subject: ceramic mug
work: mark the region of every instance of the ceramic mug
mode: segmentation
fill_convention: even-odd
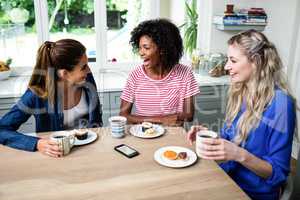
[[[124,137],[125,135],[125,127],[127,120],[125,117],[121,116],[114,116],[109,118],[110,125],[112,137],[119,138]]]
[[[201,149],[202,144],[202,140],[206,138],[216,138],[218,137],[218,133],[215,132],[210,130],[201,130],[196,133],[196,152],[199,157],[201,157],[200,149]]]
[[[67,132],[59,132],[52,134],[50,138],[52,139],[50,140],[57,142],[60,149],[62,150],[64,156],[70,153],[71,149],[74,145],[75,141],[75,135]]]

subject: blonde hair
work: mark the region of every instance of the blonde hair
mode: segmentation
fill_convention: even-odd
[[[229,90],[226,116],[225,120],[227,124],[227,127],[229,127],[241,109],[242,105],[245,105],[245,111],[239,119],[237,126],[238,133],[234,140],[235,143],[240,144],[246,140],[250,131],[258,126],[265,108],[273,99],[275,91],[275,86],[289,94],[287,84],[284,78],[282,70],[282,62],[274,45],[267,39],[265,35],[254,30],[249,30],[238,34],[229,39],[228,45],[234,45],[240,49],[247,57],[249,62],[255,65],[255,69],[249,81],[245,82],[231,84]]]

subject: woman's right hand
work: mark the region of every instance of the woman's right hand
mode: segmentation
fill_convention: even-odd
[[[48,156],[58,158],[56,157],[61,157],[63,155],[61,150],[58,145],[58,143],[47,138],[42,138],[38,140],[37,146],[37,150],[41,153]]]
[[[207,128],[203,126],[199,125],[195,126],[192,126],[190,130],[188,131],[187,135],[187,139],[190,143],[192,146],[192,144],[196,139],[196,133],[201,130],[207,130]]]

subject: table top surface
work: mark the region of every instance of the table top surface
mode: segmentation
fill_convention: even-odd
[[[247,196],[214,161],[200,159],[193,165],[185,168],[175,169],[159,165],[154,159],[154,152],[158,149],[165,146],[179,146],[188,148],[194,151],[194,146],[189,145],[185,137],[185,132],[183,128],[173,127],[166,127],[166,132],[163,136],[153,139],[144,139],[135,137],[128,134],[123,139],[117,139],[111,137],[109,128],[104,128],[90,129],[98,134],[98,139],[94,142],[90,144],[73,148],[70,154],[61,158],[51,158],[36,152],[28,152],[17,150],[0,145],[1,162],[0,167],[0,199],[8,199],[12,200],[19,199],[25,200],[40,199],[160,199],[223,199],[221,200],[249,199]],[[113,150],[115,145],[126,144],[136,149],[141,154],[136,157],[130,159]]]

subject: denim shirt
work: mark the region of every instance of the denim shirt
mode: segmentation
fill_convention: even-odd
[[[64,122],[64,117],[62,109],[62,102],[60,98],[57,98],[54,104],[54,106],[50,106],[47,99],[42,99],[29,89],[28,88],[21,98],[13,108],[0,119],[0,144],[6,145],[13,148],[29,151],[36,151],[37,142],[39,138],[25,135],[21,133],[17,132],[18,128],[29,119],[32,114],[35,119],[36,128],[36,132],[59,131],[64,129],[63,120]],[[90,72],[87,76],[85,84],[83,86],[83,90],[86,94],[86,100],[88,107],[88,114],[84,116],[79,119],[85,121],[85,126],[89,128],[102,126],[102,114],[99,99],[95,82],[93,77]]]

